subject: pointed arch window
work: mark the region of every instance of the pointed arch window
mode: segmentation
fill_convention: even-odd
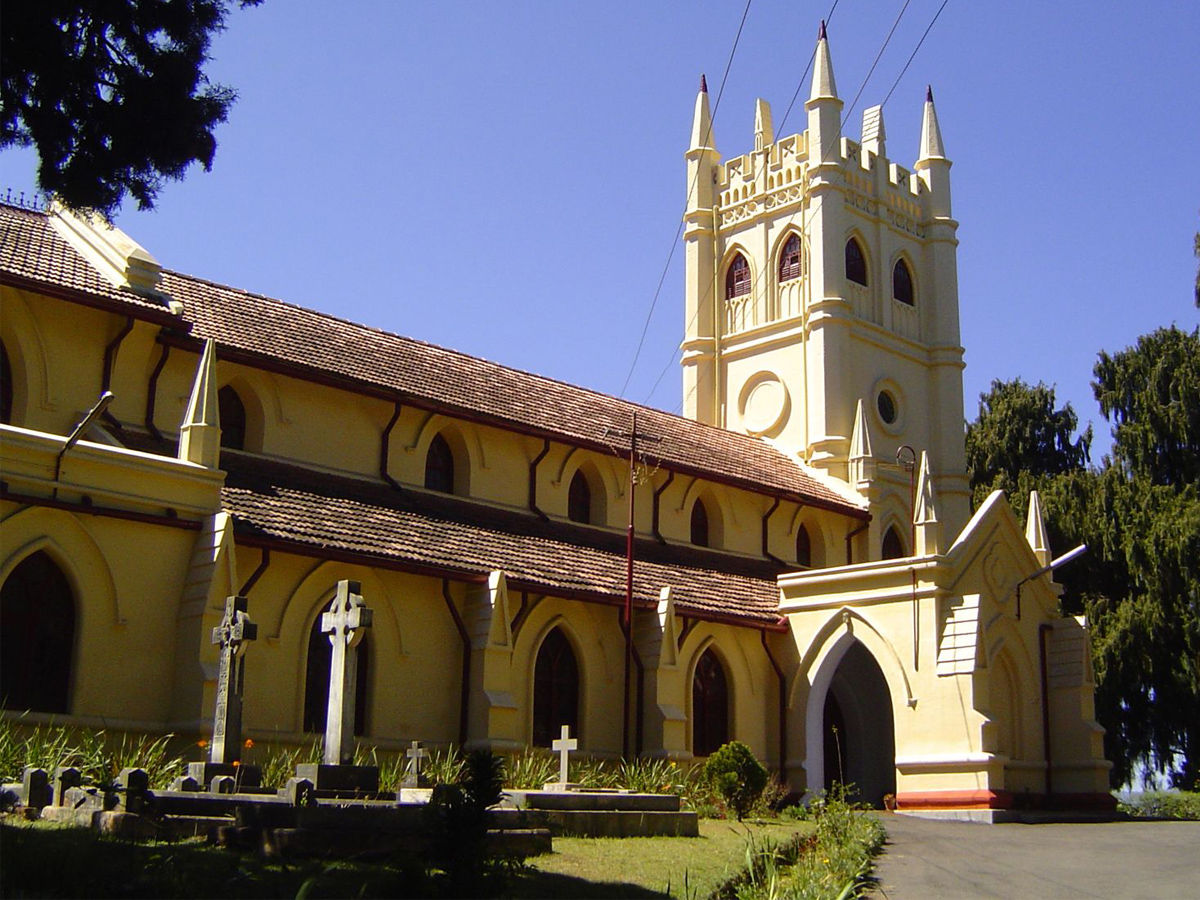
[[[238,393],[232,386],[227,385],[218,390],[218,404],[221,432],[220,444],[222,448],[241,450],[245,449],[246,433],[246,411],[245,406]]]
[[[4,344],[0,341],[0,423],[11,424],[12,420],[14,398],[12,380],[12,367]]]
[[[330,672],[332,663],[332,645],[329,634],[321,630],[321,612],[316,617],[311,628],[307,654],[303,730],[307,732],[324,733],[327,723]],[[359,736],[365,734],[370,659],[369,638],[367,634],[354,648],[357,658],[357,677],[356,681],[354,735]],[[321,609],[329,608],[327,603]]]
[[[0,590],[0,695],[4,708],[54,713],[68,713],[76,613],[74,595],[65,574],[43,550],[32,554],[15,567]]]
[[[449,442],[439,433],[432,439],[427,453],[425,469],[425,485],[427,489],[454,494],[455,482],[455,461]]]
[[[539,649],[535,665],[533,707],[533,745],[548,747],[552,741],[560,736],[562,725],[568,725],[573,735],[578,733],[579,685],[579,669],[573,648],[560,628],[555,628],[547,636]]]
[[[693,680],[692,716],[693,722],[693,754],[697,756],[707,756],[728,742],[729,701],[727,679],[722,665],[711,647],[701,657],[697,664]]]
[[[690,526],[691,536],[691,543],[696,546],[705,547],[710,547],[710,537],[709,518],[703,501],[698,499],[694,504],[692,509]]]
[[[586,524],[592,522],[592,498],[590,486],[582,471],[576,471],[569,486],[568,503],[568,518],[572,521]]]
[[[867,265],[863,250],[857,239],[852,237],[847,242],[845,248],[845,267],[847,280],[864,286],[868,285]]]
[[[911,306],[915,304],[914,289],[912,274],[906,262],[901,258],[896,263],[893,269],[893,295],[894,299]]]
[[[906,553],[901,538],[895,526],[890,526],[885,534],[882,542],[881,555],[882,560],[905,558]]]
[[[726,280],[726,299],[742,296],[750,293],[750,268],[744,256],[739,253],[734,257],[727,271]]]
[[[810,535],[805,525],[801,524],[797,530],[796,551],[796,559],[798,564],[804,567],[808,568],[812,566],[812,548]]]
[[[784,245],[780,259],[779,272],[779,282],[783,282],[799,278],[802,273],[801,250],[801,242],[799,236],[794,233],[789,236]]]

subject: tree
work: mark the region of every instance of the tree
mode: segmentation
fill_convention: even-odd
[[[1090,430],[1074,438],[1076,418],[1069,405],[1056,411],[1052,389],[998,381],[981,399],[979,418],[968,426],[968,469],[977,504],[997,486],[1007,491],[1018,515],[1024,516],[1029,490],[1039,489],[1052,547],[1064,549],[1086,542],[1090,552],[1057,575],[1064,585],[1063,610],[1066,614],[1086,613],[1091,624],[1093,658],[1097,679],[1096,716],[1106,729],[1106,754],[1114,763],[1113,786],[1127,783],[1138,767],[1169,775],[1177,786],[1195,789],[1200,767],[1200,473],[1197,449],[1200,436],[1200,335],[1169,328],[1141,337],[1134,346],[1113,355],[1101,352],[1095,367],[1093,389],[1105,417],[1114,423],[1114,448],[1098,470],[1086,467]]]
[[[1048,477],[1085,469],[1089,462],[1092,433],[1090,425],[1079,437],[1073,437],[1078,423],[1077,415],[1069,403],[1056,411],[1054,389],[1040,383],[1032,387],[1018,378],[1008,382],[994,379],[989,391],[980,397],[978,418],[966,428],[966,452],[974,503],[977,507],[993,490],[1000,489],[1008,493],[1021,513],[1024,509],[1023,497]]]
[[[223,29],[230,0],[39,0],[35,3],[6,3],[0,47],[0,148],[34,145],[39,156],[38,184],[43,192],[56,194],[68,207],[111,214],[128,192],[142,209],[152,208],[165,179],[180,179],[194,161],[210,171],[216,148],[213,128],[226,119],[237,94],[230,88],[209,82],[202,71],[212,36]],[[236,0],[241,7],[256,5],[261,0]]]

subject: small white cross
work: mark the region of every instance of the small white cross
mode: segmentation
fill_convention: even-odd
[[[569,737],[569,725],[563,725],[561,731],[561,739],[552,741],[551,748],[560,753],[560,775],[559,782],[564,784],[568,783],[568,753],[578,748],[578,740]]]
[[[411,742],[411,747],[406,752],[409,762],[405,780],[410,782],[414,785],[418,784],[419,780],[421,764],[421,760],[429,757],[429,753],[425,749],[421,748],[419,741],[415,740]]]

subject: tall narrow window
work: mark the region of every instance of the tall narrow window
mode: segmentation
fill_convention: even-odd
[[[726,299],[748,294],[750,290],[750,269],[745,257],[737,253],[727,270],[726,283]]]
[[[914,305],[914,292],[912,274],[906,262],[902,259],[895,264],[893,271],[893,295],[895,299],[908,305]]]
[[[571,521],[582,523],[591,523],[592,505],[591,491],[587,479],[581,471],[576,471],[569,486],[568,505],[568,516]]]
[[[533,708],[533,742],[535,746],[548,747],[552,741],[560,736],[563,724],[569,726],[573,735],[578,732],[579,669],[573,649],[561,629],[556,628],[547,635],[538,652],[535,666]]]
[[[454,465],[455,461],[449,444],[442,435],[438,434],[433,438],[427,454],[425,472],[425,485],[427,489],[448,493],[454,493],[455,481]]]
[[[697,756],[707,756],[729,741],[728,726],[729,713],[727,680],[722,665],[714,652],[709,648],[701,657],[697,664],[693,681],[693,754]]]
[[[780,259],[779,274],[779,282],[783,282],[801,277],[801,242],[799,236],[793,233],[789,236],[784,245]]]
[[[13,410],[13,397],[12,370],[7,352],[2,342],[0,342],[0,422],[11,425]]]
[[[11,573],[0,591],[0,695],[4,708],[55,713],[68,713],[70,682],[75,624],[75,604],[72,590],[63,572],[45,552],[39,551],[26,558]]]
[[[798,564],[804,567],[811,567],[812,563],[811,541],[809,533],[805,525],[800,525],[797,531],[796,550],[796,559]]]
[[[220,445],[224,448],[240,450],[245,449],[246,427],[246,414],[245,407],[239,395],[233,387],[227,385],[218,391],[218,403],[221,431]]]
[[[710,546],[709,521],[707,512],[702,500],[697,500],[693,505],[691,517],[691,543],[697,546],[706,547]]]
[[[326,730],[328,707],[330,671],[332,663],[332,646],[329,634],[321,630],[321,614],[318,613],[310,633],[307,655],[303,731],[321,733]],[[368,637],[364,637],[353,650],[357,655],[357,676],[355,696],[354,736],[360,736],[365,733],[366,713],[368,701],[369,661],[369,650]]]
[[[847,241],[845,249],[845,267],[847,280],[864,286],[868,284],[866,260],[861,246],[855,237]]]
[[[890,526],[886,532],[882,542],[881,555],[882,560],[903,558],[905,555],[903,544],[895,526]]]

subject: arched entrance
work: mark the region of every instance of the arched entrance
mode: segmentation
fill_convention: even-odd
[[[827,790],[834,781],[855,785],[854,798],[875,806],[882,806],[884,794],[895,792],[895,733],[890,691],[882,671],[872,655],[860,641],[853,640],[846,649],[829,682],[824,698],[814,697],[813,701],[822,703],[823,787]]]

